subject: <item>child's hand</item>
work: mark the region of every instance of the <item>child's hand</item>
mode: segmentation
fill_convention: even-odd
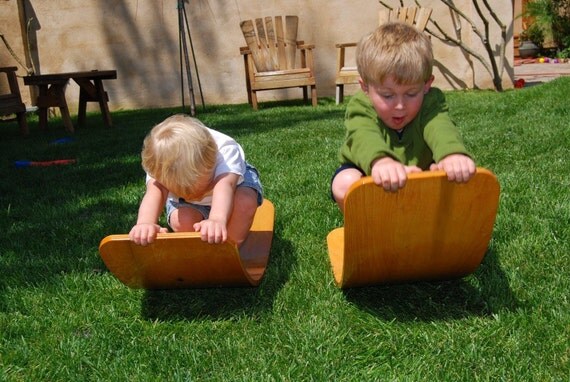
[[[207,242],[211,244],[218,243],[224,243],[227,239],[227,231],[226,222],[218,220],[206,219],[194,224],[194,228],[196,232],[200,232],[202,240]]]
[[[416,166],[406,166],[390,157],[384,157],[373,162],[371,175],[375,184],[382,186],[385,190],[394,192],[405,186],[407,179],[407,174],[412,173],[421,172],[422,170]]]
[[[446,172],[449,181],[466,182],[470,180],[476,172],[476,166],[474,161],[468,156],[461,154],[452,154],[443,158],[439,163],[433,164],[430,166],[430,170],[434,171],[438,170],[442,170]]]
[[[129,239],[138,245],[142,245],[144,246],[153,242],[159,232],[164,233],[168,232],[168,229],[161,227],[157,224],[147,223],[143,223],[139,224],[136,224],[131,230],[129,234]]]

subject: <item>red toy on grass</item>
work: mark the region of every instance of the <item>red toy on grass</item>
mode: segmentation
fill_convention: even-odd
[[[27,160],[19,161],[15,161],[15,166],[18,167],[45,167],[57,165],[65,165],[72,164],[76,163],[76,159],[60,159],[62,160],[42,161],[25,161]]]

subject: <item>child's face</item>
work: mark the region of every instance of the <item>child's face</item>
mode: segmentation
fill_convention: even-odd
[[[213,185],[213,180],[212,178],[213,174],[213,170],[211,173],[207,173],[203,175],[197,179],[194,189],[194,193],[186,195],[181,196],[186,200],[194,200],[192,201],[200,200],[207,196],[211,190]]]
[[[394,130],[400,130],[406,127],[416,116],[421,108],[424,96],[429,90],[433,81],[433,77],[425,83],[410,84],[404,85],[397,84],[392,77],[388,77],[382,84],[366,84],[361,81],[360,85],[362,89],[368,96],[372,103],[379,118],[383,121],[385,125]]]

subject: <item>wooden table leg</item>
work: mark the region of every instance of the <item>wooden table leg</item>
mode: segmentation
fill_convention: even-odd
[[[84,125],[86,114],[86,106],[87,102],[98,102],[104,122],[107,127],[112,127],[112,122],[108,107],[108,96],[104,89],[103,84],[101,79],[95,79],[93,83],[90,79],[81,78],[74,78],[80,87],[80,94],[78,114],[78,125]]]
[[[40,128],[44,130],[47,126],[48,116],[48,107],[59,107],[61,113],[62,121],[67,132],[73,133],[74,129],[65,97],[65,89],[67,82],[67,80],[63,82],[54,83],[50,86],[44,85],[39,86],[40,90],[40,93],[38,97],[37,105],[39,109],[40,123]]]
[[[38,85],[39,90],[39,94],[36,102],[38,107],[39,121],[39,126],[41,130],[47,130],[48,114],[48,110],[49,106],[42,101],[47,100],[48,85]]]
[[[71,119],[65,96],[65,90],[67,83],[62,85],[60,84],[53,84],[48,91],[48,94],[52,93],[51,94],[56,103],[53,106],[59,107],[61,113],[62,121],[64,125],[66,131],[73,133],[74,129]]]
[[[78,111],[78,126],[84,126],[86,118],[86,107],[87,103],[89,100],[89,95],[81,81],[75,80],[80,86],[79,102]]]
[[[101,112],[105,123],[108,127],[112,127],[112,122],[108,107],[108,98],[103,86],[102,80],[98,79],[95,79],[95,86],[98,100]]]

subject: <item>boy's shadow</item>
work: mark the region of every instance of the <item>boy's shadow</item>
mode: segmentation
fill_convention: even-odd
[[[295,261],[290,256],[293,252],[290,241],[281,239],[278,235],[274,235],[269,261],[264,277],[259,286],[255,287],[225,288],[184,289],[162,290],[147,290],[144,295],[141,308],[143,317],[150,320],[173,321],[181,320],[224,319],[230,319],[244,315],[252,317],[260,316],[266,311],[270,310],[277,292],[286,282],[291,269]]]
[[[515,310],[519,304],[511,290],[506,276],[500,266],[497,255],[489,249],[480,267],[472,276],[471,283],[464,279],[441,282],[421,282],[409,284],[393,285],[347,289],[345,293],[347,300],[367,311],[385,320],[412,321],[427,321],[465,318],[471,316],[487,316],[501,310]]]

